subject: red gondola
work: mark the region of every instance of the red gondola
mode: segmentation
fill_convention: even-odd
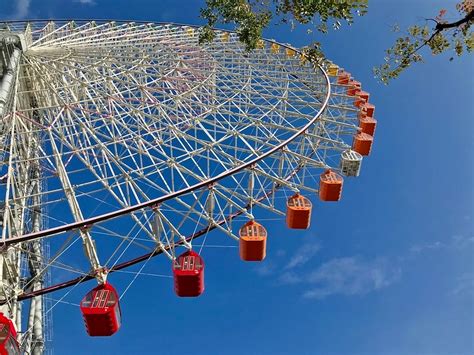
[[[193,251],[189,250],[179,256],[173,263],[174,286],[177,296],[182,297],[196,297],[202,294],[204,290],[204,262],[200,255]]]
[[[342,70],[339,74],[337,80],[337,84],[348,84],[351,76],[351,74]]]
[[[347,95],[351,96],[355,96],[361,89],[361,84],[359,81],[351,80],[348,82],[349,86],[347,89]]]
[[[117,332],[121,325],[121,312],[118,294],[112,285],[108,283],[104,283],[91,290],[83,299],[81,302],[80,307],[84,320],[87,332],[91,336],[110,336]]]
[[[336,173],[328,169],[324,173],[320,175],[320,179],[319,196],[322,201],[339,201],[341,198],[342,189],[343,185],[343,178]]]
[[[240,238],[239,243],[239,250],[241,259],[245,261],[261,261],[265,258],[266,254],[266,248],[267,232],[265,228],[257,222],[253,221],[249,221],[240,228],[239,233]]]
[[[365,104],[368,103],[370,95],[370,94],[364,91],[358,91],[356,94],[356,98],[353,105],[359,108]]]
[[[374,113],[375,107],[373,104],[367,102],[361,106],[361,113],[362,113],[369,117],[374,117]]]
[[[359,128],[360,126],[362,132],[366,133],[372,136],[374,136],[375,131],[377,123],[377,119],[376,121],[373,117],[369,117],[367,116],[365,117],[360,117],[359,120]]]
[[[369,101],[370,94],[367,92],[363,91],[359,91],[356,95],[363,99],[364,99],[366,103],[367,102]]]
[[[6,317],[0,311],[0,355],[21,355],[19,345],[16,339],[17,335],[15,328],[12,321]]]
[[[312,206],[311,201],[298,193],[293,196],[287,201],[287,205],[286,222],[288,227],[292,229],[306,229],[310,226]]]
[[[370,153],[373,141],[373,137],[372,136],[368,134],[363,132],[359,132],[354,136],[353,145],[353,150],[364,156],[368,156]]]

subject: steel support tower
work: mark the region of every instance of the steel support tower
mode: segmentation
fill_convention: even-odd
[[[37,158],[40,141],[38,135],[33,133],[26,139],[25,135],[15,135],[16,116],[13,107],[31,108],[30,122],[40,120],[35,111],[35,102],[32,96],[16,94],[20,86],[26,93],[31,85],[21,71],[20,61],[27,44],[24,36],[11,34],[7,31],[1,31],[0,37],[0,136],[2,165],[0,177],[4,192],[1,204],[3,218],[0,222],[2,229],[2,242],[6,239],[8,229],[11,236],[25,233],[39,231],[43,228],[43,217],[41,195],[42,184],[40,167]],[[0,311],[13,320],[18,333],[18,340],[25,354],[44,354],[44,308],[42,296],[35,297],[28,303],[20,303],[17,298],[23,289],[38,290],[44,286],[43,257],[43,243],[40,239],[4,248],[0,254],[0,301],[8,301],[0,307]],[[13,156],[19,157],[25,163],[13,172],[10,162]],[[14,207],[8,202],[13,199],[23,199],[22,204],[23,208]],[[9,213],[4,213],[6,209],[10,209]],[[5,151],[6,146],[11,151]],[[30,309],[25,309],[28,304]]]

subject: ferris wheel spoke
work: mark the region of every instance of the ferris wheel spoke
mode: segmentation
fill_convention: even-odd
[[[80,221],[84,220],[81,208],[80,208],[66,170],[62,161],[62,158],[53,138],[51,131],[50,132],[50,141],[56,163],[56,168],[62,185],[64,190],[75,221]],[[94,242],[93,241],[86,226],[79,231],[84,244],[86,255],[90,261],[93,269],[98,271],[101,267],[97,254]],[[103,277],[101,274],[99,277]]]
[[[59,28],[55,29],[54,22],[49,22],[45,27],[44,32],[48,32],[39,37],[39,39],[32,44],[36,47],[40,47],[43,45],[55,45],[55,44],[67,42],[68,38],[79,37],[79,40],[82,40],[93,37],[99,33],[101,29],[107,29],[110,25],[109,23],[105,23],[100,25],[96,25],[94,21],[88,22],[81,26],[75,27],[75,22],[69,22]],[[59,32],[63,31],[66,29],[71,30],[71,33],[66,34],[62,33],[59,36]],[[54,33],[58,34],[57,38],[51,38]],[[50,29],[46,30],[49,25]],[[125,24],[121,26],[127,26]]]
[[[46,26],[44,30],[46,33],[37,40],[32,42],[31,45],[34,46],[40,46],[42,42],[43,43],[48,43],[48,38],[52,38],[56,34],[57,34],[61,33],[61,38],[62,37],[66,37],[60,32],[65,32],[63,31],[70,28],[70,23],[65,23],[61,26],[54,28],[56,27],[53,22],[49,22]],[[88,24],[84,25],[82,26],[88,26],[86,25]],[[45,29],[48,28],[47,30]]]
[[[92,43],[97,43],[105,44],[108,42],[103,39],[107,39],[112,41],[119,38],[124,42],[130,41],[130,36],[127,32],[133,31],[140,27],[144,26],[142,25],[134,26],[130,24],[124,24],[115,26],[113,23],[105,23],[97,26],[94,22],[89,22],[88,24],[75,28],[71,34],[59,36],[55,39],[51,39],[43,43],[43,45],[77,45],[79,46]],[[123,41],[124,37],[122,36],[125,34],[127,40]]]

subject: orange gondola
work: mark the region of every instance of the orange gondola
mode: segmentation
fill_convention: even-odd
[[[356,98],[354,102],[354,106],[359,108],[361,107],[369,101],[370,94],[364,91],[358,91],[356,94]]]
[[[261,261],[265,258],[266,254],[266,248],[267,232],[265,228],[257,222],[253,221],[249,221],[240,228],[239,233],[240,240],[239,241],[239,251],[241,259],[245,261]]]
[[[293,196],[287,201],[287,205],[286,222],[288,227],[292,229],[306,229],[310,227],[311,217],[312,205],[309,199],[308,199],[298,193]]]
[[[343,177],[334,172],[328,169],[324,173],[320,175],[320,179],[319,196],[322,201],[340,201],[341,197],[343,185]]]
[[[374,136],[375,131],[377,123],[377,120],[372,117],[371,117],[365,116],[367,117],[360,117],[359,120],[359,128],[360,126],[362,132]]]
[[[364,156],[368,156],[370,153],[373,142],[373,138],[372,136],[368,134],[363,132],[359,132],[354,136],[353,145],[353,150]]]
[[[355,96],[361,89],[361,84],[359,81],[351,80],[348,82],[349,86],[347,89],[347,95],[350,96]]]
[[[375,107],[373,104],[367,102],[362,105],[361,104],[360,110],[361,108],[360,112],[365,114],[366,116],[370,117],[374,117],[374,113]]]
[[[351,76],[351,74],[342,70],[339,74],[337,80],[337,84],[345,85],[348,84]]]
[[[357,96],[363,99],[367,103],[369,100],[370,94],[368,92],[364,91],[363,92],[362,90],[357,92]]]

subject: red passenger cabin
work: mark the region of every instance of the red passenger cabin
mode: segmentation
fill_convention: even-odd
[[[336,173],[328,169],[322,174],[320,176],[319,196],[321,201],[339,201],[341,198],[343,183],[343,178]]]
[[[374,136],[375,131],[377,123],[377,119],[376,121],[373,117],[364,116],[366,117],[360,117],[359,120],[359,128],[360,126],[362,132],[368,134],[372,136]]]
[[[337,84],[343,84],[341,85],[348,84],[351,76],[351,74],[347,72],[343,71],[341,71],[338,76],[337,80]]]
[[[360,110],[358,114],[359,123],[359,127],[360,127],[362,132],[368,134],[372,136],[374,136],[375,131],[377,124],[377,120],[373,117],[374,115],[375,106],[374,105],[369,103],[364,103],[366,104],[361,105]]]
[[[306,229],[310,226],[312,206],[311,201],[298,193],[293,196],[287,201],[287,205],[286,222],[288,227],[292,229]]]
[[[355,96],[361,89],[361,84],[359,81],[351,80],[348,82],[349,86],[347,89],[347,95],[351,96]]]
[[[359,132],[354,136],[353,145],[353,150],[364,156],[368,156],[370,154],[373,141],[373,137],[372,136],[368,134],[363,132]]]
[[[375,106],[372,104],[367,102],[361,106],[361,113],[366,115],[368,117],[374,117]]]
[[[101,284],[88,293],[81,302],[80,307],[84,320],[87,332],[91,336],[110,336],[117,332],[121,324],[121,312],[118,294],[112,285],[108,283]]]
[[[260,224],[254,221],[249,221],[240,228],[239,233],[239,250],[241,259],[245,261],[261,261],[265,258],[266,254],[266,248],[267,232],[265,228]]]
[[[204,262],[200,255],[193,251],[189,250],[179,256],[173,263],[174,286],[177,296],[182,297],[196,297],[202,294],[204,290]]]
[[[21,355],[19,345],[16,339],[17,335],[15,328],[12,321],[6,317],[0,311],[0,355]]]
[[[368,92],[362,91],[358,91],[356,94],[356,98],[354,102],[354,106],[359,108],[363,106],[364,104],[368,103],[370,95]]]

